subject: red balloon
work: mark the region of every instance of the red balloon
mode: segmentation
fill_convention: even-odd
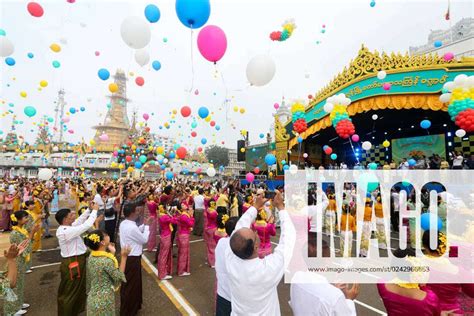
[[[340,138],[346,139],[348,138],[355,133],[355,128],[352,122],[346,119],[341,121],[336,125],[336,132]]]
[[[194,137],[198,136],[197,135],[197,134],[194,130],[192,133],[191,131],[191,136]]]
[[[211,127],[214,127],[216,125],[215,121],[211,121],[210,124]]]
[[[467,132],[467,133],[474,132],[474,109],[468,109],[459,113],[456,117],[455,121],[456,125]]]
[[[145,129],[146,132],[150,132],[150,127],[147,126]]]
[[[187,152],[186,148],[182,147],[180,147],[176,150],[176,154],[180,159],[184,159],[186,156]]]
[[[137,77],[135,80],[136,84],[139,86],[143,86],[145,82],[143,77]]]
[[[293,127],[294,131],[301,134],[302,133],[307,130],[307,124],[305,120],[306,119],[299,119],[294,122]]]
[[[202,147],[198,147],[198,152],[202,152]]]
[[[328,146],[327,146],[325,150],[323,151],[328,155],[330,155],[332,152],[332,148]]]
[[[125,158],[127,162],[131,162],[132,161],[132,157],[130,156],[126,156],[126,158]]]
[[[33,2],[29,2],[27,6],[27,9],[30,14],[34,17],[39,17],[43,16],[44,12],[44,11],[42,7],[39,3]]]
[[[183,106],[180,111],[181,111],[181,115],[184,117],[187,117],[191,115],[191,108],[188,106]]]
[[[259,174],[260,170],[258,167],[255,167],[254,169],[254,173],[257,174]]]
[[[308,95],[308,99],[312,99],[314,97],[311,95],[312,94]]]
[[[275,32],[271,32],[270,35],[270,39],[274,41],[280,40],[281,36],[281,32],[279,31],[273,31]]]

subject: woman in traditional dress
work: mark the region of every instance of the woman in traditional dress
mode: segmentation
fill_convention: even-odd
[[[173,226],[176,222],[175,218],[167,213],[163,204],[159,204],[159,216],[158,220],[160,229],[160,242],[158,260],[157,269],[158,267],[158,277],[162,280],[172,279],[172,249],[171,234],[173,230]]]
[[[329,199],[327,208],[325,212],[325,223],[326,231],[330,232],[331,231],[337,231],[336,224],[336,204],[335,195],[333,194],[328,194],[328,199]]]
[[[96,230],[88,234],[84,239],[84,244],[91,249],[91,253],[87,263],[87,287],[88,291],[87,302],[87,315],[100,316],[110,316],[115,315],[115,292],[119,287],[122,282],[126,282],[124,273],[128,255],[132,249],[128,247],[122,248],[120,266],[115,256],[116,249],[110,242],[110,237],[104,232],[100,230]]]
[[[220,239],[223,238],[228,237],[225,227],[226,222],[229,220],[229,216],[226,214],[220,214],[217,218],[217,228],[214,233],[213,238],[212,238],[214,242],[214,247],[213,254],[215,249],[215,248]]]
[[[148,241],[147,245],[147,249],[149,252],[154,251],[157,245],[157,212],[158,204],[156,203],[154,195],[150,194],[148,198],[146,204],[148,211],[149,217],[152,218],[152,222],[150,226],[150,232]]]
[[[38,232],[34,235],[33,240],[32,251],[34,252],[41,251],[42,249],[42,241],[41,237],[42,237],[43,230],[41,226],[41,221],[44,217],[43,214],[43,210],[44,206],[43,202],[39,197],[41,188],[37,187],[33,193],[33,197],[34,207],[33,211],[34,217],[35,222],[38,218],[39,220],[40,228]]]
[[[7,195],[4,188],[0,188],[0,232],[1,232],[9,230],[10,220],[10,211],[9,204],[11,204],[7,202]]]
[[[276,228],[274,222],[274,218],[272,214],[267,221],[267,213],[263,210],[258,212],[256,220],[251,226],[254,231],[256,231],[259,237],[260,241],[258,252],[259,257],[262,258],[272,253],[271,240],[271,236],[276,236]]]
[[[28,248],[29,240],[25,240],[25,241],[18,245],[12,243],[9,248],[4,251],[4,255],[7,261],[7,273],[0,272],[0,299],[3,299],[7,302],[14,302],[18,299],[13,289],[16,287],[18,274],[16,262],[16,258],[23,253],[23,252],[27,246]]]
[[[178,230],[177,235],[178,253],[178,257],[177,270],[178,276],[186,276],[190,275],[190,251],[189,236],[191,231],[194,224],[193,211],[189,209],[188,205],[183,203],[181,206],[181,214],[177,220]]]
[[[378,241],[378,245],[380,249],[387,249],[386,242],[385,225],[384,220],[383,207],[380,193],[379,193],[376,199],[375,206],[374,205],[375,210],[376,224],[376,236]]]
[[[341,230],[340,247],[341,253],[343,257],[351,257],[352,247],[353,233],[356,232],[356,222],[355,217],[351,214],[349,202],[345,200],[342,207],[341,223],[340,232]]]
[[[246,201],[247,202],[243,203],[242,210],[242,214],[244,214],[252,205],[253,201],[253,197],[250,193],[249,195],[247,195],[245,199]]]
[[[366,198],[365,203],[363,220],[362,229],[361,241],[360,252],[359,256],[364,257],[368,256],[369,241],[371,236],[372,214],[372,202],[370,198]]]
[[[59,192],[57,188],[54,188],[53,193],[53,198],[51,204],[51,213],[54,214],[59,210]]]
[[[206,225],[204,234],[206,238],[205,239],[206,244],[207,248],[207,259],[208,265],[213,269],[215,265],[215,255],[214,251],[216,246],[216,243],[214,239],[214,234],[217,228],[217,220],[218,214],[215,208],[215,201],[211,200],[209,207],[205,211]]]
[[[25,226],[28,221],[28,213],[25,211],[17,211],[11,215],[12,227],[12,231],[10,235],[10,243],[19,245],[28,240],[28,245],[21,255],[16,258],[16,267],[18,272],[16,288],[14,290],[17,297],[16,301],[5,302],[4,307],[4,315],[6,316],[26,314],[26,310],[31,305],[24,303],[24,289],[25,273],[27,268],[27,264],[30,260],[31,252],[31,240],[33,236],[40,228],[38,224],[35,225],[29,233],[25,227]]]

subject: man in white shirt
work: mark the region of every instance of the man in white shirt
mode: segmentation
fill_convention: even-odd
[[[216,311],[216,316],[229,316],[231,313],[231,294],[229,282],[225,262],[225,253],[230,247],[229,243],[230,239],[229,237],[225,237],[220,239],[215,249],[215,255],[216,259],[215,263],[215,267],[217,283]],[[238,217],[232,217],[226,222],[225,227],[226,232],[228,236],[231,236],[235,228],[236,224],[238,220]]]
[[[294,229],[288,214],[284,209],[283,196],[278,191],[273,200],[273,205],[280,210],[281,228],[280,244],[275,248],[273,253],[262,259],[258,258],[259,239],[257,234],[249,228],[252,222],[256,219],[257,209],[262,210],[265,200],[260,197],[255,198],[254,207],[249,208],[237,223],[236,228],[230,239],[230,246],[225,253],[225,261],[231,292],[232,315],[264,315],[269,316],[280,315],[280,310],[277,287],[283,275],[285,266],[285,255],[291,254],[292,248],[284,245],[285,237],[293,235]]]
[[[327,195],[322,189],[318,188],[315,199],[316,203],[317,204],[308,206],[308,214],[310,221],[310,231],[313,232],[322,231],[323,219],[326,209],[329,205],[329,201]],[[319,204],[317,201],[317,194],[321,195],[321,201]]]
[[[127,282],[122,284],[121,289],[121,298],[120,315],[125,316],[135,316],[141,308],[142,302],[142,283],[141,258],[143,251],[143,245],[147,243],[150,231],[148,225],[152,219],[150,216],[144,225],[137,226],[136,221],[139,216],[139,212],[134,204],[128,204],[124,206],[123,213],[125,218],[121,223],[119,228],[120,240],[120,245],[122,248],[126,246],[130,247],[131,251],[127,259],[127,263],[125,271],[125,275]]]
[[[198,193],[194,198],[194,216],[195,220],[193,230],[193,234],[198,236],[202,236],[203,235],[204,209],[205,209],[204,202],[205,200],[203,194],[204,192],[202,188],[199,188]]]
[[[75,219],[75,213],[68,209],[61,209],[54,215],[59,225],[56,234],[59,244],[62,258],[60,267],[61,279],[58,291],[58,315],[77,315],[85,310],[86,302],[86,253],[87,249],[82,239],[82,235],[93,226],[97,218],[98,205],[92,202],[91,206],[93,210],[87,209],[79,218]]]
[[[306,316],[310,315],[315,316],[356,316],[355,306],[353,301],[357,296],[359,292],[359,285],[354,284],[350,289],[346,285],[338,284],[329,284],[325,277],[314,272],[301,272],[296,273],[293,277],[290,292],[291,299],[290,303],[294,316]],[[308,239],[308,257],[316,257],[317,233],[313,232],[309,232]],[[329,256],[329,248],[326,242],[323,240],[323,255]]]

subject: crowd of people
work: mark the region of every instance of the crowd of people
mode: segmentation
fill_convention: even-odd
[[[149,180],[139,179],[70,179],[42,181],[35,179],[16,178],[0,180],[0,193],[1,229],[10,232],[11,247],[6,254],[8,261],[8,276],[0,280],[0,292],[6,299],[3,315],[20,315],[26,313],[29,305],[24,302],[24,279],[32,264],[31,253],[42,249],[42,238],[49,238],[49,218],[52,213],[58,225],[56,233],[61,252],[60,281],[57,298],[58,315],[77,315],[83,311],[90,315],[115,315],[115,292],[120,290],[120,315],[136,315],[143,305],[141,260],[144,251],[155,252],[159,280],[169,280],[176,276],[185,277],[191,275],[190,235],[202,236],[206,245],[206,262],[210,269],[215,269],[216,281],[215,301],[216,315],[280,315],[277,287],[285,271],[285,244],[294,229],[285,206],[282,187],[272,193],[265,186],[243,185],[238,181]],[[389,315],[411,315],[414,310],[421,315],[437,315],[448,312],[460,314],[464,312],[460,302],[462,295],[474,296],[474,285],[470,284],[418,284],[395,281],[387,284],[378,284],[378,290]],[[293,278],[290,304],[295,315],[356,315],[354,301],[360,290],[360,284],[329,284],[323,277],[311,271]],[[308,205],[322,208],[325,216],[324,229],[337,231],[343,236],[351,236],[356,229],[354,187],[348,186],[345,191],[341,217],[337,216],[337,206],[333,189],[329,188],[324,192],[310,189]],[[361,254],[366,256],[364,244],[370,237],[373,205],[375,209],[375,225],[379,244],[384,244],[387,238],[383,232],[380,194],[375,191],[365,200],[362,249]],[[316,254],[316,231],[321,228],[309,214],[308,256]],[[439,249],[429,249],[429,230],[423,238],[424,246],[431,256],[439,256],[443,243],[443,232],[438,232]],[[341,245],[341,252],[344,256],[352,252],[352,241]],[[59,197],[71,200],[73,207],[60,208]],[[178,247],[176,273],[173,272],[173,244]],[[280,228],[279,244],[272,250],[271,239]],[[392,212],[396,212],[398,190],[392,191]],[[297,282],[298,278],[314,279],[318,282],[301,284]],[[323,241],[323,252],[328,250],[327,244]],[[322,196],[320,206],[317,197],[318,193]],[[404,250],[408,256],[414,255],[408,250]],[[398,304],[401,299],[407,304]]]

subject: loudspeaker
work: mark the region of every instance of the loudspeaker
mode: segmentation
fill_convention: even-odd
[[[245,140],[238,140],[237,143],[237,161],[240,162],[245,161],[245,151],[243,152],[240,150],[243,148],[245,149]]]

